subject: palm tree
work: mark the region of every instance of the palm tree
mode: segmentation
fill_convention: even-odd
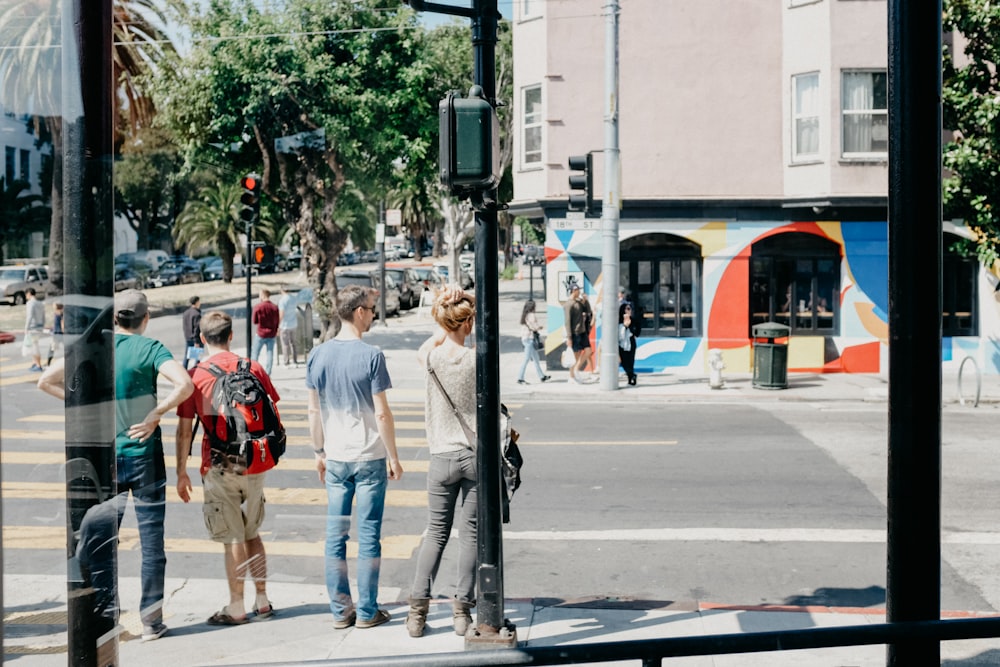
[[[60,86],[62,78],[62,16],[66,0],[7,0],[0,9],[0,81],[4,82],[4,112],[32,116],[36,135],[53,145],[53,174],[50,203],[51,208],[49,250],[50,280],[62,288],[63,222],[62,195],[62,92]],[[154,111],[151,101],[141,93],[137,81],[150,67],[163,60],[163,56],[175,50],[166,33],[156,22],[165,23],[164,15],[153,0],[114,0],[113,34],[114,40],[113,75],[120,87],[116,101],[115,118],[122,117],[120,111],[127,106],[130,130],[149,125]],[[175,0],[168,0],[168,6],[181,7]],[[115,146],[121,141],[116,137]]]
[[[427,219],[433,207],[427,194],[427,189],[408,184],[391,193],[389,197],[390,206],[401,210],[402,225],[407,228],[415,254],[417,260],[421,259],[421,252],[428,228]]]
[[[220,184],[202,187],[199,191],[199,198],[188,202],[176,220],[173,232],[174,239],[178,246],[209,248],[218,253],[223,262],[223,281],[232,282],[234,258],[240,243],[239,233],[244,230],[244,224],[240,217],[242,188],[237,184]],[[273,227],[268,220],[262,219],[255,225],[254,234],[256,240],[270,241],[273,237]]]

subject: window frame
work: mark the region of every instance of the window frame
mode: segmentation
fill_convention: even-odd
[[[841,70],[841,97],[840,106],[841,128],[841,139],[840,154],[843,159],[860,161],[873,160],[882,161],[888,159],[888,87],[887,70],[883,68],[853,68]],[[884,119],[881,126],[885,128],[886,135],[885,139],[886,149],[882,151],[847,151],[848,116],[870,116],[869,132],[873,131],[877,127],[876,118]],[[875,89],[874,82],[869,92],[872,99],[871,107],[856,109],[847,109],[846,101],[848,97],[847,85],[850,78],[856,75],[874,75],[881,74],[886,88],[882,93],[885,100],[885,107],[875,107]]]
[[[792,163],[801,162],[814,162],[821,158],[821,122],[819,97],[820,93],[820,71],[812,71],[791,75],[791,159]],[[813,118],[815,122],[816,143],[815,152],[800,152],[799,147],[799,123]],[[815,93],[813,97],[814,108],[808,113],[799,107],[800,98],[799,93],[799,83],[811,78],[815,83]]]
[[[696,338],[703,335],[704,310],[702,281],[703,263],[700,246],[693,242],[668,234],[656,233],[633,238],[622,243],[619,261],[619,279],[633,303],[633,310],[641,319],[643,337]],[[674,294],[673,304],[663,303],[668,300],[671,286]]]
[[[775,322],[788,326],[792,335],[819,336],[839,336],[841,311],[839,296],[842,279],[842,249],[834,242],[801,232],[789,232],[770,237],[753,245],[748,266],[748,303],[749,337],[754,326],[769,322]],[[828,262],[833,270],[825,273],[820,266]]]
[[[522,87],[521,92],[522,111],[521,124],[521,146],[520,157],[522,169],[542,168],[543,164],[544,121],[542,83],[537,83]],[[529,144],[528,137],[529,132],[538,132],[538,150],[529,152],[528,148]],[[528,95],[537,91],[538,96],[537,111],[529,114],[528,101]],[[537,152],[537,159],[528,159],[534,157]]]
[[[966,256],[950,247],[946,234],[942,270],[942,337],[966,337],[979,335],[979,306],[978,291],[979,261],[974,255]],[[959,300],[964,297],[969,300],[967,304],[959,304]],[[969,310],[957,310],[963,305]]]

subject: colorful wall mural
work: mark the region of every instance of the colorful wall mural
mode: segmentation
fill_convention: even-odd
[[[774,235],[792,233],[815,235],[839,245],[841,261],[839,300],[839,325],[836,335],[793,336],[789,338],[789,372],[880,372],[885,370],[888,333],[887,222],[751,222],[729,221],[707,222],[628,222],[621,225],[620,242],[642,234],[670,234],[698,244],[702,252],[702,335],[698,337],[639,337],[635,368],[640,372],[686,371],[701,374],[707,372],[708,349],[721,349],[727,370],[749,372],[752,366],[752,340],[750,336],[750,261],[755,243]],[[567,296],[565,285],[569,280],[581,281],[598,317],[597,326],[591,333],[593,346],[600,338],[603,240],[599,229],[565,229],[576,221],[550,221],[546,242],[547,279],[546,290],[549,334],[546,345],[546,359],[556,365],[566,340],[563,303]]]

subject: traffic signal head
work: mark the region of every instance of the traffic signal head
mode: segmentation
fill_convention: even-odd
[[[241,206],[240,216],[244,223],[251,225],[255,224],[259,218],[261,181],[254,173],[241,178],[242,193],[240,198]]]
[[[568,181],[571,192],[568,199],[568,209],[572,211],[584,211],[588,213],[594,211],[592,154],[588,153],[584,155],[570,156],[568,160],[568,169],[582,172],[569,175]],[[578,190],[583,192],[572,192]]]
[[[453,196],[463,197],[492,190],[499,184],[502,173],[500,167],[499,128],[496,111],[484,97],[481,86],[471,86],[469,97],[463,98],[452,92],[439,104],[439,149],[441,182]]]

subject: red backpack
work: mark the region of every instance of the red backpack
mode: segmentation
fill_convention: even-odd
[[[211,392],[214,422],[207,430],[213,465],[240,474],[257,474],[273,468],[285,451],[287,438],[276,407],[258,377],[251,371],[249,359],[240,359],[234,372],[226,372],[214,363],[200,364],[216,378]]]

